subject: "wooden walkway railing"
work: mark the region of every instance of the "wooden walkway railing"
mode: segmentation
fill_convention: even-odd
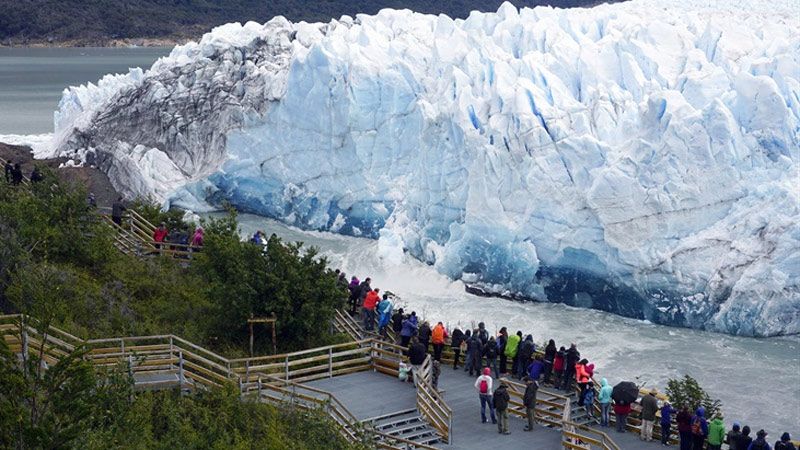
[[[80,348],[88,350],[85,357],[98,367],[118,367],[121,363],[137,381],[136,388],[179,387],[183,389],[200,389],[220,386],[227,382],[238,383],[243,396],[255,396],[264,401],[292,403],[302,407],[322,407],[341,426],[343,434],[350,439],[358,439],[358,422],[334,395],[301,384],[307,381],[386,367],[390,358],[398,362],[402,355],[385,349],[386,344],[373,338],[272,356],[232,359],[226,358],[174,335],[137,336],[120,338],[82,339],[52,326],[43,329],[34,318],[16,314],[12,315],[0,315],[0,334],[13,353],[25,355],[35,352],[48,365],[53,365],[61,358]],[[375,431],[370,431],[377,438],[376,447],[391,449],[416,448],[432,449],[433,447]],[[436,399],[428,382],[423,380],[417,391]],[[448,416],[445,427],[441,421],[436,431],[444,431],[443,438],[448,440],[450,425]],[[428,408],[442,414],[444,402]]]

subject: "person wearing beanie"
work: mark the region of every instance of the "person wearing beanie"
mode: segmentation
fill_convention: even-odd
[[[727,433],[726,437],[725,442],[729,446],[729,450],[737,450],[737,444],[741,436],[741,430],[739,422],[734,422],[731,430]]]
[[[747,450],[772,450],[771,447],[766,440],[767,434],[765,430],[761,429],[756,433],[756,438],[749,446]]]
[[[742,432],[740,437],[736,444],[736,448],[743,450],[748,450],[750,445],[753,440],[750,436],[751,430],[749,426],[746,425],[742,427]]]
[[[791,441],[791,437],[788,432],[784,432],[781,436],[780,440],[775,442],[774,449],[777,450],[797,450],[793,443]]]
[[[487,404],[490,411],[491,420],[493,424],[497,423],[494,406],[493,407],[492,388],[493,381],[491,375],[491,371],[488,367],[483,369],[483,374],[477,378],[474,384],[475,387],[478,392],[481,406],[481,422],[486,423],[487,421],[485,412]]]

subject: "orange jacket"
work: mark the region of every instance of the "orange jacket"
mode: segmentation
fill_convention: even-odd
[[[367,293],[363,303],[363,307],[368,310],[374,310],[377,304],[380,300],[379,294],[372,290]]]
[[[588,383],[591,379],[586,369],[585,365],[579,363],[575,364],[576,374],[576,379],[578,383]]]
[[[447,333],[443,325],[437,324],[432,331],[432,336],[431,340],[433,344],[444,344],[447,337]]]

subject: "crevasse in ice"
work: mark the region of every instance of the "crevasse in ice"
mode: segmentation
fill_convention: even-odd
[[[792,2],[680,1],[636,0],[588,9],[521,9],[505,4],[495,13],[473,13],[465,20],[391,10],[318,24],[291,23],[280,17],[265,24],[225,24],[155,63],[150,70],[106,77],[97,84],[66,89],[55,117],[55,152],[101,167],[128,196],[149,195],[166,202],[195,209],[228,201],[239,208],[302,227],[379,238],[387,253],[405,250],[447,274],[492,293],[596,308],[650,321],[748,335],[800,333],[800,81],[800,15]]]

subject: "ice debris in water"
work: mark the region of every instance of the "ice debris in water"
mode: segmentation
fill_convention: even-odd
[[[454,278],[461,278],[486,291],[605,310],[643,320],[749,335],[800,333],[800,194],[797,187],[800,152],[800,12],[793,2],[740,1],[638,0],[586,9],[517,9],[507,2],[495,13],[472,13],[464,20],[392,10],[322,23],[291,23],[280,17],[265,24],[227,24],[186,45],[177,47],[145,73],[138,69],[65,91],[56,114],[53,153],[78,158],[103,169],[128,196],[147,195],[195,210],[227,200],[242,210],[276,218],[301,227],[382,239],[382,254],[395,259],[403,249]]]

